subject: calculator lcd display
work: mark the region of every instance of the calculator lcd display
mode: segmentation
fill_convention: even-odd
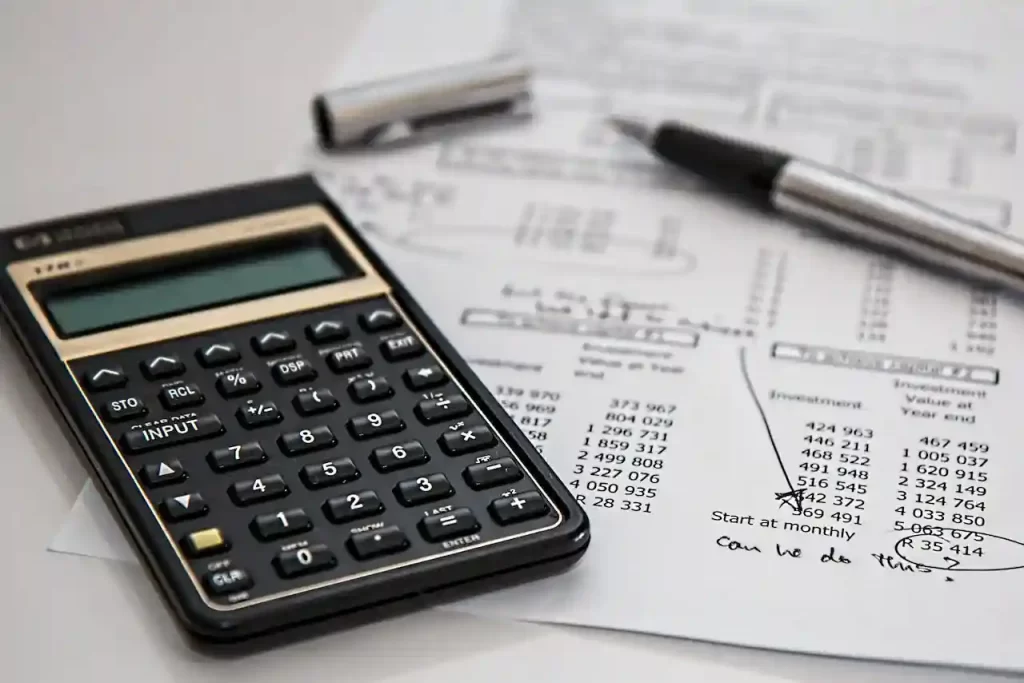
[[[59,334],[64,338],[73,337],[141,322],[347,279],[352,276],[325,245],[304,243],[272,251],[239,255],[235,258],[221,258],[187,268],[162,269],[150,268],[147,274],[119,282],[103,283],[66,292],[55,292],[44,299],[45,307]]]

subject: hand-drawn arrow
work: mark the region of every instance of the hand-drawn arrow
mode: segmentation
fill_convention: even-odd
[[[778,464],[781,470],[788,489],[783,492],[775,493],[775,499],[780,501],[780,506],[787,505],[798,513],[802,513],[805,488],[794,488],[778,449],[765,413],[751,381],[747,367],[746,356],[746,349],[742,347],[739,350],[740,369],[746,386],[759,414]]]

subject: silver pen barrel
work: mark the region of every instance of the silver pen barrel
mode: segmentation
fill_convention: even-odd
[[[913,199],[805,160],[792,160],[775,177],[771,198],[772,205],[781,213],[812,222],[850,240],[867,243],[921,264],[956,274],[983,284],[1024,292],[1024,243],[985,225],[968,221],[926,205]]]
[[[313,121],[321,146],[328,149],[339,149],[351,146],[386,146],[430,137],[443,131],[452,133],[456,129],[471,129],[484,124],[528,119],[532,112],[532,66],[517,52],[507,52],[479,61],[411,73],[387,80],[333,90],[317,95],[312,102]]]

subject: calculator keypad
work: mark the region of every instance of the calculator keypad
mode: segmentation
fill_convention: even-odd
[[[471,397],[447,373],[438,358],[385,297],[381,297],[74,361],[70,365],[100,418],[196,580],[205,600],[226,606],[434,556],[552,526],[559,518],[517,456],[497,437]]]

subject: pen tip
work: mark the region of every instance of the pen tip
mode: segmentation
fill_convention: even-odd
[[[619,116],[611,116],[607,118],[607,123],[613,128],[625,136],[648,145],[652,136],[653,128],[646,123],[637,119]]]

